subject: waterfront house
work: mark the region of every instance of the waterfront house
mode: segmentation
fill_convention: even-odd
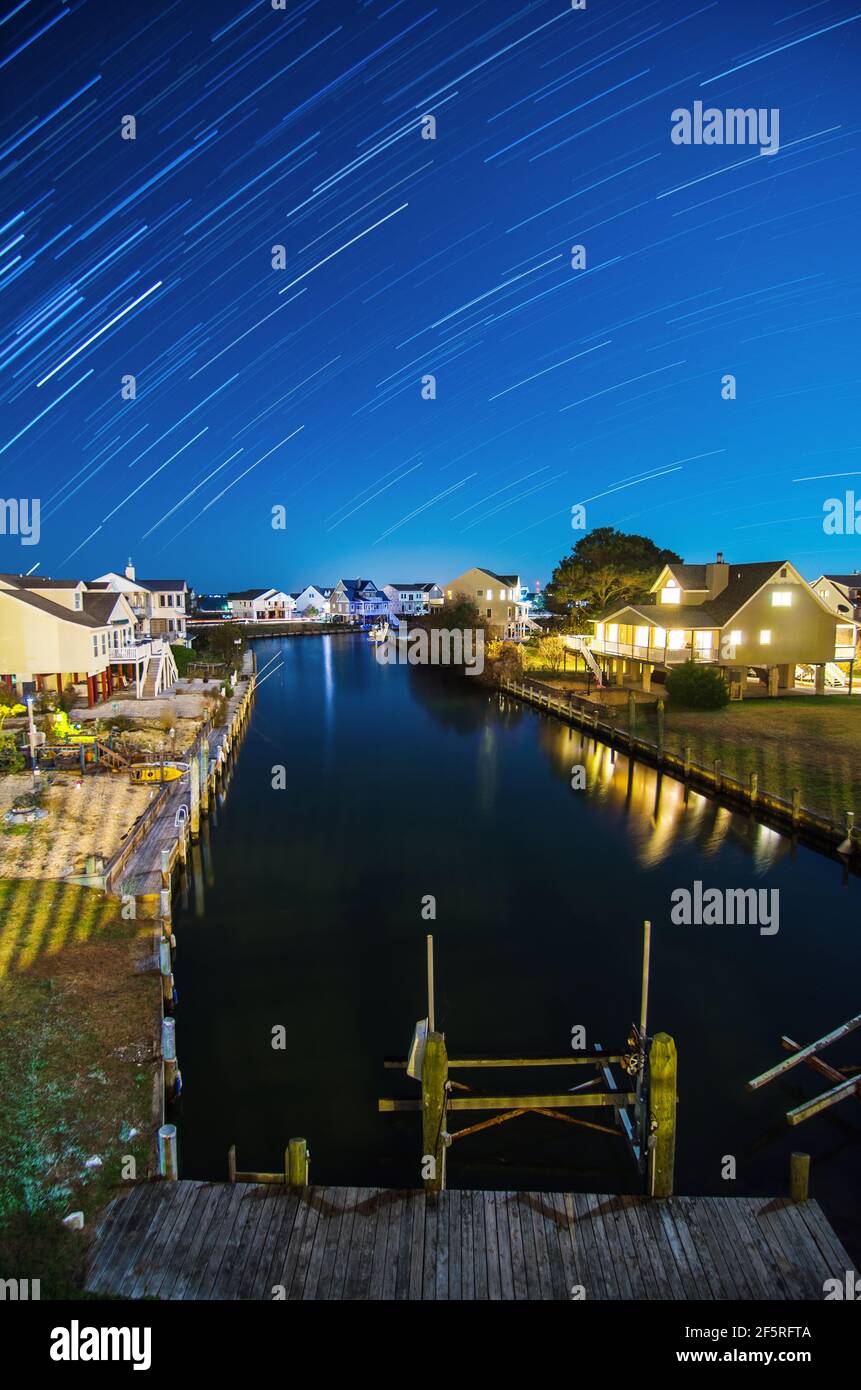
[[[433,608],[442,606],[444,599],[443,589],[438,584],[431,582],[417,582],[415,583],[391,583],[383,586],[383,591],[390,601],[392,612],[398,616],[418,616],[426,614]]]
[[[269,588],[254,588],[227,594],[228,601],[232,617],[237,620],[255,622],[282,621],[292,618],[295,608],[295,600],[291,594]]]
[[[729,565],[719,552],[715,562],[706,564],[666,564],[655,581],[645,602],[619,605],[596,622],[595,635],[589,642],[592,653],[605,659],[610,681],[638,682],[648,691],[653,675],[662,682],[674,664],[694,660],[723,670],[735,698],[743,698],[751,670],[772,694],[795,687],[797,666],[813,667],[816,692],[824,692],[828,664],[854,657],[854,624],[839,622],[834,611],[788,560]]]
[[[223,594],[201,594],[196,597],[194,607],[194,615],[200,618],[209,620],[218,619],[229,621],[232,616],[227,596]]]
[[[370,618],[388,618],[391,613],[390,602],[386,594],[367,579],[340,579],[330,595],[330,610],[333,616],[344,617],[354,621],[363,621]]]
[[[310,615],[325,619],[330,616],[330,605],[333,589],[329,586],[308,584],[300,591],[294,594],[295,610],[297,615],[309,616],[309,610],[315,611]]]
[[[458,595],[463,595],[473,602],[482,617],[486,619],[494,635],[510,640],[522,640],[537,629],[530,616],[529,604],[522,599],[522,588],[519,576],[510,574],[500,574],[485,568],[474,567],[445,584],[445,599],[452,602]]]
[[[171,652],[151,664],[150,643],[135,642],[136,616],[125,595],[102,588],[93,588],[80,580],[54,580],[42,577],[2,574],[0,578],[0,680],[13,687],[20,698],[51,690],[62,692],[68,683],[85,688],[89,706],[110,697],[116,686],[138,678],[139,691],[150,668],[163,667],[165,678],[177,676]]]
[[[113,592],[123,593],[132,608],[136,620],[134,637],[140,642],[155,638],[164,639],[175,645],[191,646],[191,641],[187,636],[186,627],[191,591],[184,579],[137,579],[135,568],[130,560],[123,574],[109,572],[88,583],[88,589],[105,588]]]

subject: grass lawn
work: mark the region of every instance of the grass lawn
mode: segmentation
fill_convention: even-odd
[[[3,1277],[42,1278],[42,1298],[73,1296],[86,1237],[69,1235],[56,1221],[70,1211],[83,1209],[87,1223],[135,1163],[137,1177],[147,1176],[151,1148],[153,1081],[160,1013],[158,976],[140,970],[151,949],[152,923],[122,921],[118,905],[93,890],[57,882],[2,879],[0,883],[0,1267]]]
[[[804,806],[839,821],[847,809],[861,813],[861,698],[836,695],[760,698],[736,702],[719,711],[679,710],[666,703],[666,747],[679,754],[690,743],[694,760],[709,767],[718,758],[725,773],[745,781],[751,771],[758,771],[760,789],[788,799],[794,787],[800,787]],[[655,738],[657,715],[654,705],[638,705],[638,727],[645,737]]]

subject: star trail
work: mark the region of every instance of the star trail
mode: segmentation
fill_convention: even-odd
[[[134,560],[140,572],[182,572],[199,591],[264,583],[287,589],[362,572],[382,583],[409,573],[441,580],[477,562],[542,581],[572,542],[571,505],[585,502],[589,525],[641,530],[695,562],[721,549],[740,562],[787,554],[808,574],[861,567],[854,536],[824,536],[821,504],[857,451],[859,290],[858,259],[861,12],[856,3],[671,3],[465,0],[148,0],[20,0],[0,12],[0,492],[41,499],[40,546],[22,553],[16,536],[0,536],[3,569],[91,577]],[[774,152],[708,137],[708,109],[780,113]],[[697,140],[673,143],[672,114],[695,111]],[[272,529],[272,508],[285,506],[287,529]],[[721,392],[728,373],[737,381],[734,400]]]

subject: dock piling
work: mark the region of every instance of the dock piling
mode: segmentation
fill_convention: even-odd
[[[178,1181],[178,1157],[177,1134],[176,1126],[172,1124],[166,1124],[159,1127],[158,1136],[159,1171],[162,1177],[172,1181]]]
[[[790,1194],[793,1202],[802,1202],[808,1200],[809,1188],[810,1154],[796,1151],[791,1154],[790,1167]]]
[[[655,1035],[650,1048],[649,1063],[650,1095],[649,1180],[649,1195],[656,1197],[668,1197],[673,1195],[676,1118],[677,1055],[674,1040],[667,1034],[662,1032]]]

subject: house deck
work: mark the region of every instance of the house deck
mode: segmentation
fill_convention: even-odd
[[[602,1300],[822,1300],[824,1280],[844,1277],[852,1262],[815,1201],[794,1204],[785,1199],[681,1197],[660,1200],[637,1196],[447,1190],[441,1193],[349,1187],[291,1189],[282,1185],[183,1181],[141,1183],[109,1204],[95,1229],[86,1288],[95,1294],[178,1300],[270,1300],[274,1298],[340,1300]]]

